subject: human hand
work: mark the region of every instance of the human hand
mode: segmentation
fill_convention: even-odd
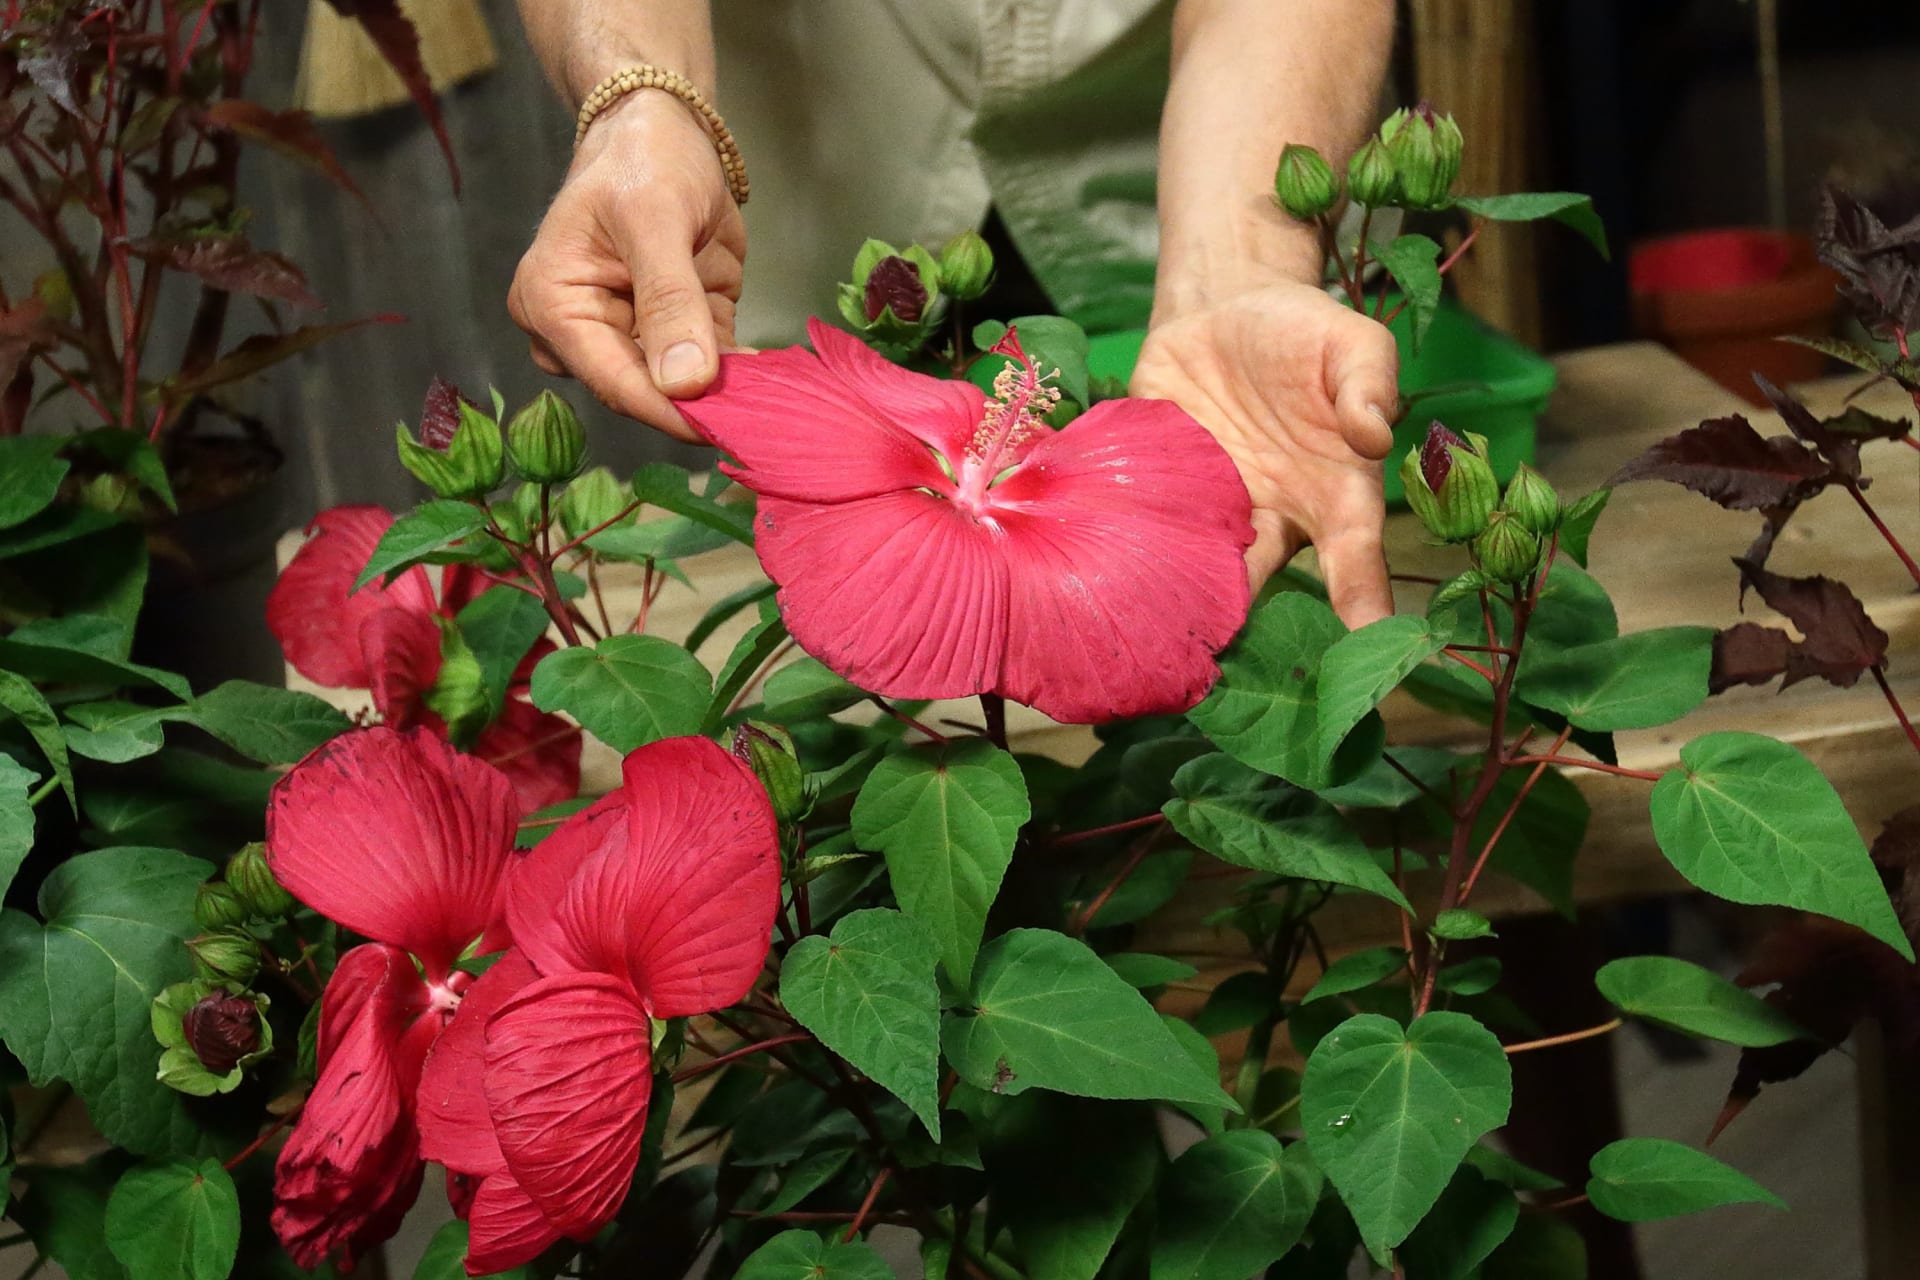
[[[699,441],[672,401],[699,395],[717,374],[719,351],[734,348],[733,324],[746,248],[745,229],[709,135],[686,106],[667,94],[642,90],[623,98],[597,117],[578,149],[567,178],[518,267],[508,298],[514,321],[530,335],[533,361],[547,373],[577,377],[607,406],[683,440]]]
[[[1309,543],[1316,546],[1334,610],[1353,628],[1391,614],[1393,606],[1381,542],[1384,508],[1381,461],[1393,445],[1389,420],[1397,403],[1397,348],[1389,331],[1308,284],[1289,282],[1261,287],[1162,321],[1150,331],[1131,381],[1133,394],[1178,402],[1217,438],[1234,460],[1251,495],[1256,539],[1246,556],[1255,589]]]

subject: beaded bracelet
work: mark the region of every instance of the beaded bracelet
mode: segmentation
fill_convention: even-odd
[[[644,64],[617,72],[598,83],[584,99],[577,117],[575,144],[576,148],[597,116],[629,93],[645,89],[659,89],[677,97],[699,116],[710,134],[722,165],[729,192],[737,205],[744,205],[749,198],[750,186],[743,160],[734,137],[719,114],[692,83],[675,72]]]

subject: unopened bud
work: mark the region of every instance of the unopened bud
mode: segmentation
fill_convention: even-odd
[[[533,483],[556,483],[570,479],[578,473],[584,461],[586,445],[584,429],[572,408],[552,391],[543,391],[535,400],[517,412],[507,426],[507,450],[516,474]]]
[[[927,250],[916,244],[899,251],[884,241],[868,239],[855,258],[852,279],[840,287],[839,308],[848,325],[872,341],[901,345],[916,345],[924,338],[942,287],[941,267]]]
[[[1499,486],[1486,455],[1487,439],[1470,433],[1465,439],[1434,421],[1420,449],[1408,452],[1399,472],[1409,505],[1432,535],[1446,542],[1470,541],[1484,529],[1499,500]]]
[[[1545,539],[1558,527],[1561,515],[1561,505],[1556,492],[1548,481],[1530,466],[1521,464],[1506,489],[1500,508],[1536,537]]]
[[[1425,102],[1414,108],[1397,111],[1383,123],[1379,135],[1393,163],[1399,181],[1400,201],[1407,208],[1425,210],[1445,208],[1450,202],[1451,189],[1459,171],[1464,137],[1451,115],[1439,115]]]
[[[1353,154],[1348,167],[1348,190],[1354,201],[1369,207],[1380,207],[1394,204],[1399,193],[1394,163],[1386,148],[1378,138],[1370,138]]]
[[[195,893],[194,916],[197,927],[204,932],[245,925],[252,914],[247,905],[229,884],[214,881],[201,884]]]
[[[1473,541],[1473,552],[1481,568],[1491,576],[1503,582],[1515,582],[1529,577],[1538,565],[1541,549],[1540,540],[1506,512],[1497,511],[1492,514],[1486,527]]]
[[[967,229],[950,239],[942,249],[939,261],[939,287],[960,301],[971,301],[983,295],[992,283],[995,265],[992,250],[977,232]]]
[[[267,862],[264,845],[255,842],[244,847],[230,859],[225,872],[226,882],[234,889],[253,916],[268,919],[283,917],[291,913],[297,904],[294,898],[279,884]]]
[[[1307,145],[1288,144],[1281,153],[1275,177],[1276,198],[1284,210],[1295,218],[1311,220],[1330,209],[1339,196],[1339,183],[1330,165],[1318,151]]]
[[[255,1000],[247,996],[215,992],[199,1000],[182,1017],[182,1027],[187,1045],[206,1069],[218,1076],[228,1073],[261,1047],[261,1016]]]
[[[437,379],[427,395],[417,441],[403,423],[396,428],[396,441],[402,465],[440,498],[460,499],[484,495],[499,485],[504,473],[504,447],[498,422],[461,397],[451,385]]]
[[[804,773],[797,758],[791,736],[782,727],[749,720],[736,729],[733,741],[733,753],[751,766],[766,788],[777,818],[783,823],[795,822],[804,817],[811,807],[806,791]]]
[[[197,971],[207,977],[245,984],[251,982],[258,972],[261,964],[260,945],[251,935],[235,930],[219,930],[189,940],[186,945],[194,960]]]

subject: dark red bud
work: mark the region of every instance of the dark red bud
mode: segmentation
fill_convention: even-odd
[[[1451,471],[1454,462],[1449,447],[1469,447],[1464,439],[1438,422],[1433,421],[1422,447],[1420,459],[1422,472],[1430,491],[1438,493]]]
[[[422,445],[443,453],[449,449],[460,422],[460,406],[463,398],[454,385],[436,376],[430,385],[423,405],[418,434]]]
[[[922,317],[929,295],[918,268],[914,263],[900,256],[890,256],[877,263],[869,275],[864,291],[864,313],[868,321],[877,321],[883,312],[890,309],[896,319],[904,323],[917,323]]]
[[[253,999],[215,992],[203,998],[188,1010],[181,1022],[187,1042],[205,1068],[216,1075],[223,1075],[233,1070],[240,1060],[257,1049],[260,1043],[258,1011]]]
[[[1413,108],[1413,114],[1417,115],[1430,128],[1436,125],[1438,117],[1436,112],[1428,101],[1423,100]]]

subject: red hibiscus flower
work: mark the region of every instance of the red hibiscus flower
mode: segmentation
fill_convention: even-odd
[[[1010,338],[998,350],[1017,359],[990,399],[969,384],[898,369],[850,336],[814,320],[808,328],[817,355],[801,348],[723,357],[720,376],[703,398],[680,405],[684,415],[737,463],[722,469],[759,495],[757,548],[791,633],[804,649],[859,686],[890,697],[937,698],[996,691],[1069,723],[1181,710],[1197,703],[1218,676],[1214,657],[1243,623],[1250,596],[1242,554],[1252,540],[1249,498],[1232,460],[1203,428],[1170,401],[1112,400],[1095,406],[1058,433],[1040,421],[1058,399]]]
[[[433,733],[376,727],[343,735],[318,749],[276,785],[267,814],[267,859],[278,880],[301,901],[346,928],[373,940],[343,955],[323,997],[318,1042],[319,1077],[277,1165],[274,1228],[291,1256],[304,1268],[338,1256],[345,1264],[392,1233],[419,1191],[422,1167],[414,1106],[422,1064],[473,978],[453,966],[462,953],[496,951],[508,944],[501,900],[519,814],[511,784],[501,771],[457,751]]]
[[[319,514],[310,527],[310,537],[285,568],[268,599],[268,624],[297,672],[328,687],[367,688],[384,722],[395,728],[427,727],[445,737],[446,723],[428,707],[427,698],[442,670],[442,623],[487,588],[483,576],[459,565],[445,571],[438,601],[424,568],[409,569],[385,587],[375,582],[355,592],[352,585],[395,517],[377,506],[340,506]],[[501,715],[480,734],[475,753],[501,767],[512,780],[523,810],[529,811],[569,800],[578,792],[581,742],[578,732],[562,718],[537,711],[526,698],[532,663],[552,647],[543,639],[517,673]]]
[[[624,761],[622,787],[561,826],[513,869],[507,881],[506,910],[515,945],[479,980],[428,1058],[419,1093],[423,1153],[448,1168],[453,1202],[470,1224],[468,1273],[480,1275],[520,1265],[563,1237],[587,1240],[619,1211],[636,1167],[651,1092],[651,1022],[721,1009],[745,996],[763,966],[780,895],[776,821],[765,794],[749,767],[704,738],[677,738],[641,747]]]

